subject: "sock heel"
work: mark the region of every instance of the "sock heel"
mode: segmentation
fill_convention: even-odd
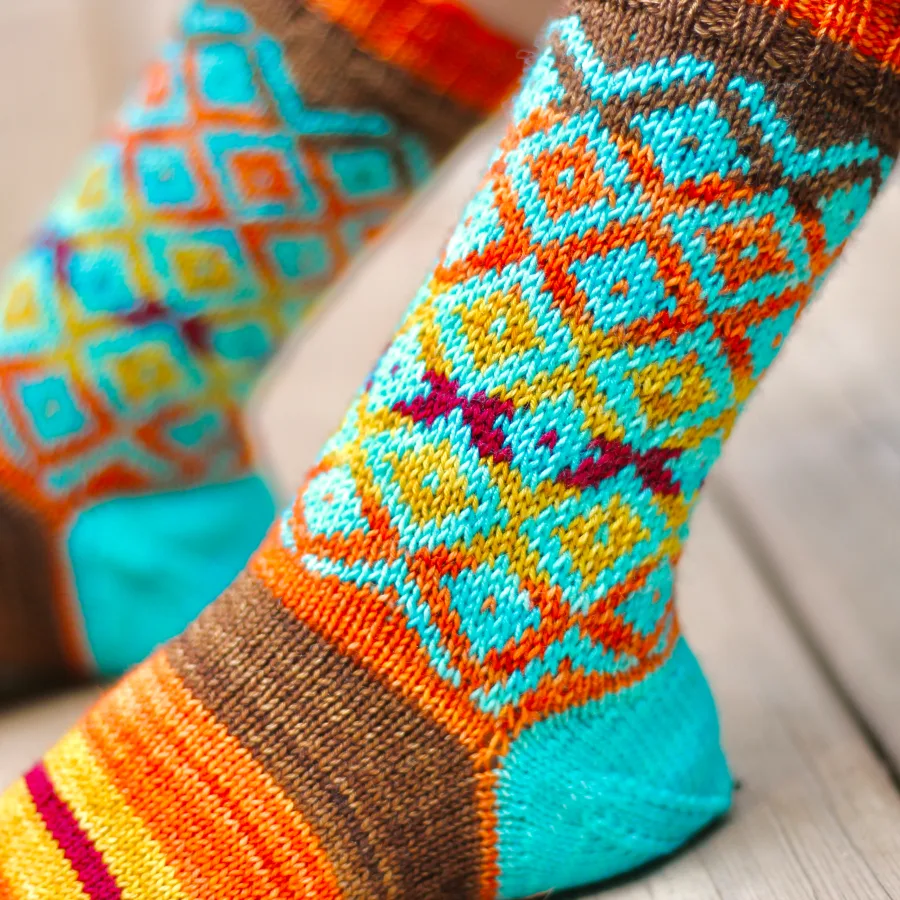
[[[258,476],[251,476],[234,481],[173,492],[115,499],[84,510],[75,522],[68,539],[69,557],[82,611],[88,644],[100,674],[116,674],[143,658],[171,636],[178,633],[230,584],[266,533],[276,510],[269,488]]]
[[[675,851],[695,834],[726,813],[731,803],[732,781],[720,744],[716,708],[703,673],[685,641],[680,639],[668,663],[635,687],[544,721],[528,729],[513,742],[497,781],[501,897],[513,899],[608,879]]]

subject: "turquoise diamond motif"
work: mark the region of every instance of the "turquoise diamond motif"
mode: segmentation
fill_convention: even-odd
[[[66,376],[52,375],[41,380],[24,384],[19,393],[39,437],[46,442],[53,442],[72,437],[84,429],[87,421],[85,414],[81,411],[72,395],[70,383]]]
[[[333,254],[326,240],[317,234],[297,238],[287,237],[280,237],[270,242],[270,251],[282,274],[293,281],[324,278],[331,273],[333,265]]]
[[[94,313],[115,313],[127,311],[133,308],[135,304],[134,296],[125,276],[128,266],[125,255],[109,247],[105,247],[97,252],[77,252],[72,255],[69,266],[69,272],[72,286],[87,311]]]
[[[144,147],[137,155],[137,169],[146,200],[153,206],[183,206],[193,204],[197,199],[199,191],[190,169],[190,164],[185,151],[178,147],[164,146]]]
[[[337,179],[338,185],[346,196],[357,200],[375,198],[398,189],[397,176],[390,154],[385,150],[375,147],[356,150],[344,150],[334,151],[330,157],[332,169]]]
[[[197,61],[200,85],[205,97],[214,104],[226,106],[251,104],[257,97],[253,71],[245,50],[235,43],[217,43],[199,49]]]

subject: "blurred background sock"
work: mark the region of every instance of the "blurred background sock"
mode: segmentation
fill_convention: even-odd
[[[267,485],[255,468],[243,424],[242,403],[271,356],[348,264],[449,151],[508,95],[521,70],[518,46],[456,5],[418,0],[196,0],[183,13],[180,37],[169,45],[6,277],[0,293],[0,687],[50,681],[75,674],[121,672],[186,624],[230,582],[264,534],[275,508]]]

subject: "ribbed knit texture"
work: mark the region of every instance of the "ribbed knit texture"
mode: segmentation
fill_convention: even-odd
[[[45,222],[0,289],[0,683],[89,671],[118,674],[181,629],[232,580],[262,538],[275,510],[267,488],[254,473],[240,408],[250,388],[287,333],[314,308],[316,300],[449,150],[511,91],[521,66],[516,45],[476,22],[462,7],[423,0],[354,0],[354,4],[307,0],[194,0],[184,12],[180,38],[168,46]]]
[[[567,15],[552,23],[489,173],[404,322],[307,480],[243,575],[189,630],[122,683],[0,802],[0,898],[76,898],[515,898],[605,879],[672,851],[729,808],[731,789],[712,698],[679,629],[673,585],[679,556],[702,485],[740,411],[882,184],[897,150],[897,114],[881,112],[898,87],[890,60],[866,49],[895,46],[898,2],[837,44],[815,20],[744,0],[573,0]]]

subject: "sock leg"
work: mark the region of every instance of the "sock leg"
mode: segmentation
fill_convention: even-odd
[[[254,470],[242,424],[241,402],[287,332],[313,310],[316,300],[449,150],[509,92],[520,65],[516,45],[481,25],[460,7],[415,0],[196,0],[185,9],[180,38],[170,44],[12,271],[0,295],[0,477],[0,584],[0,678],[49,677],[64,668],[119,673],[183,627],[228,584],[260,540],[275,511],[267,488]]]
[[[730,785],[709,690],[679,630],[673,588],[677,561],[702,484],[743,405],[883,182],[897,151],[899,4],[663,0],[571,0],[520,94],[506,138],[443,257],[306,483],[239,581],[182,636],[129,677],[0,802],[0,849],[25,833],[25,850],[0,851],[0,880],[9,898],[89,896],[177,897],[515,898],[605,879],[674,850],[729,807]]]

